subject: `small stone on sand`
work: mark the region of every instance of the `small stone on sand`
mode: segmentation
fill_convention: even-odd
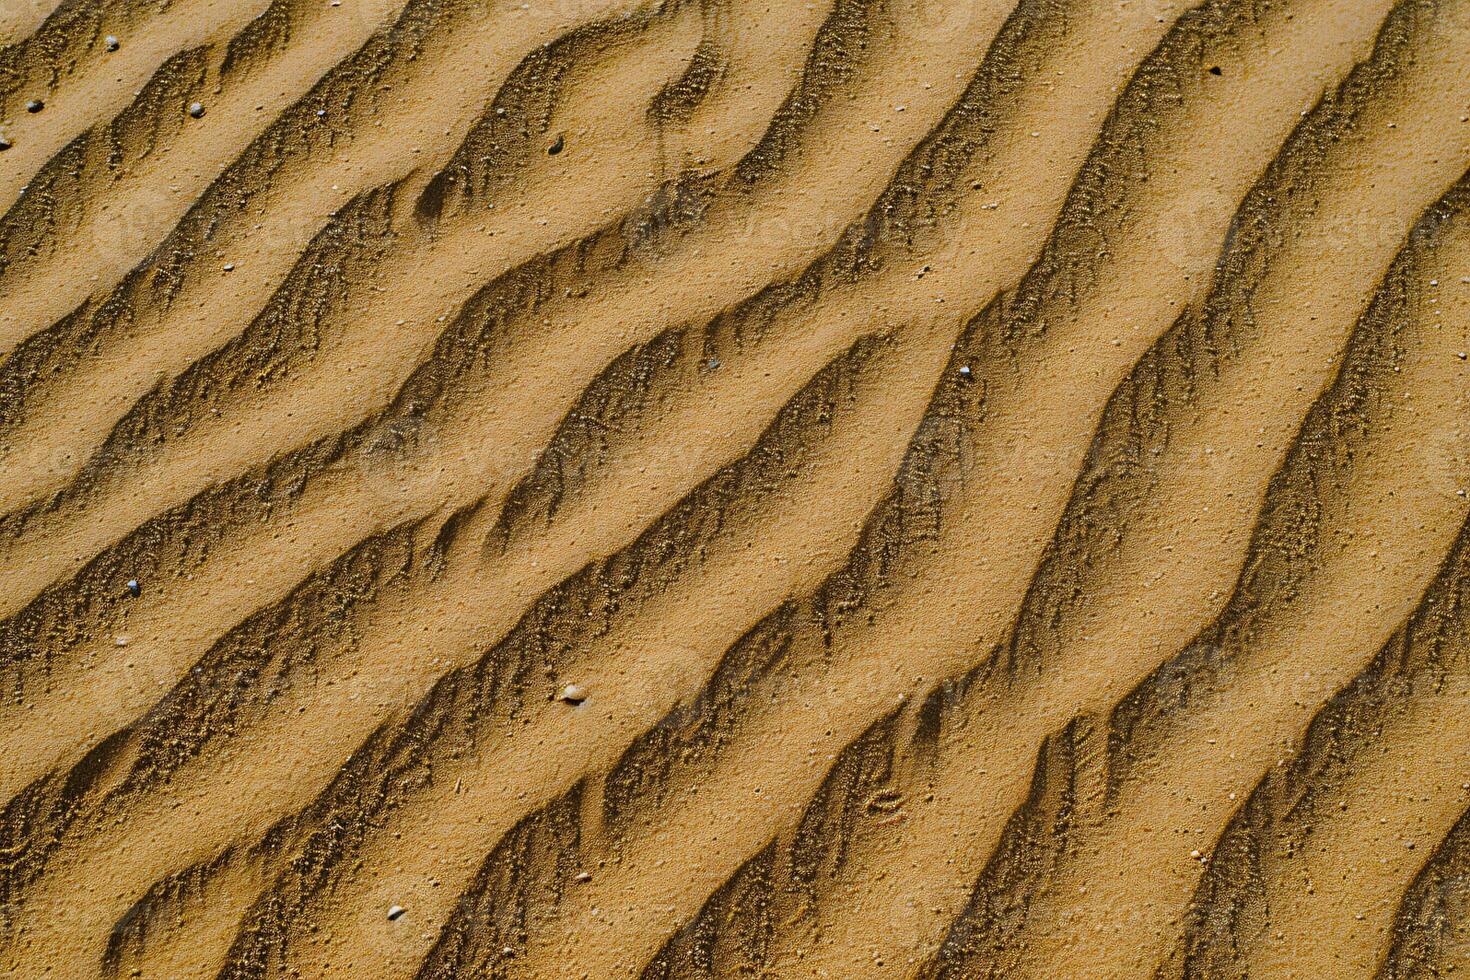
[[[589,872],[582,871],[575,876],[574,880],[579,883],[591,882],[592,876]]]
[[[395,921],[399,918],[404,915],[405,911],[402,907],[395,905],[388,910],[387,917],[389,921]]]
[[[563,688],[560,696],[563,701],[569,704],[576,705],[581,703],[586,700],[587,695],[585,690],[580,685],[574,684],[569,684]]]
[[[105,47],[108,51],[113,52],[117,51],[120,46],[120,41],[116,36],[108,35],[104,40]]]
[[[199,102],[193,102],[188,107],[188,114],[195,119],[203,117],[206,111],[204,105]]]
[[[40,100],[28,100],[25,106],[27,112],[34,114],[41,112],[45,107],[45,103]]]
[[[128,593],[135,597],[141,595],[141,586],[137,579],[129,579],[125,586]]]

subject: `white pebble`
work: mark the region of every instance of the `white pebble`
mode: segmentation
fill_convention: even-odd
[[[205,113],[205,108],[203,104],[199,102],[193,102],[188,107],[188,114],[194,118],[201,118]]]
[[[585,689],[579,685],[575,684],[567,684],[561,692],[561,700],[567,703],[575,705],[585,701],[587,696]]]
[[[388,921],[395,921],[405,913],[405,909],[397,905],[392,905],[388,911],[387,915]]]
[[[120,46],[120,40],[115,36],[109,35],[104,38],[104,41],[107,51],[117,51]]]

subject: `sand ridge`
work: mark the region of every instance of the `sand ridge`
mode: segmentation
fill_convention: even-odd
[[[0,28],[0,740],[0,965],[13,977],[307,978],[1146,977],[1437,977],[1468,965],[1470,800],[1464,769],[1470,447],[1463,424],[1470,343],[1470,4],[1463,0],[529,0],[49,0],[5,10]]]

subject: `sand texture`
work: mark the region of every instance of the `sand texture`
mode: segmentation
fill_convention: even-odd
[[[7,0],[0,10],[0,972],[16,980],[726,980],[1065,980],[1428,980],[1470,968],[1470,0],[691,0]]]

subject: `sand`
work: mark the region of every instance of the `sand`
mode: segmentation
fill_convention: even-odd
[[[1470,0],[529,0],[29,0],[0,10],[0,965],[5,977],[193,980],[535,978],[1430,978],[1470,963]]]

